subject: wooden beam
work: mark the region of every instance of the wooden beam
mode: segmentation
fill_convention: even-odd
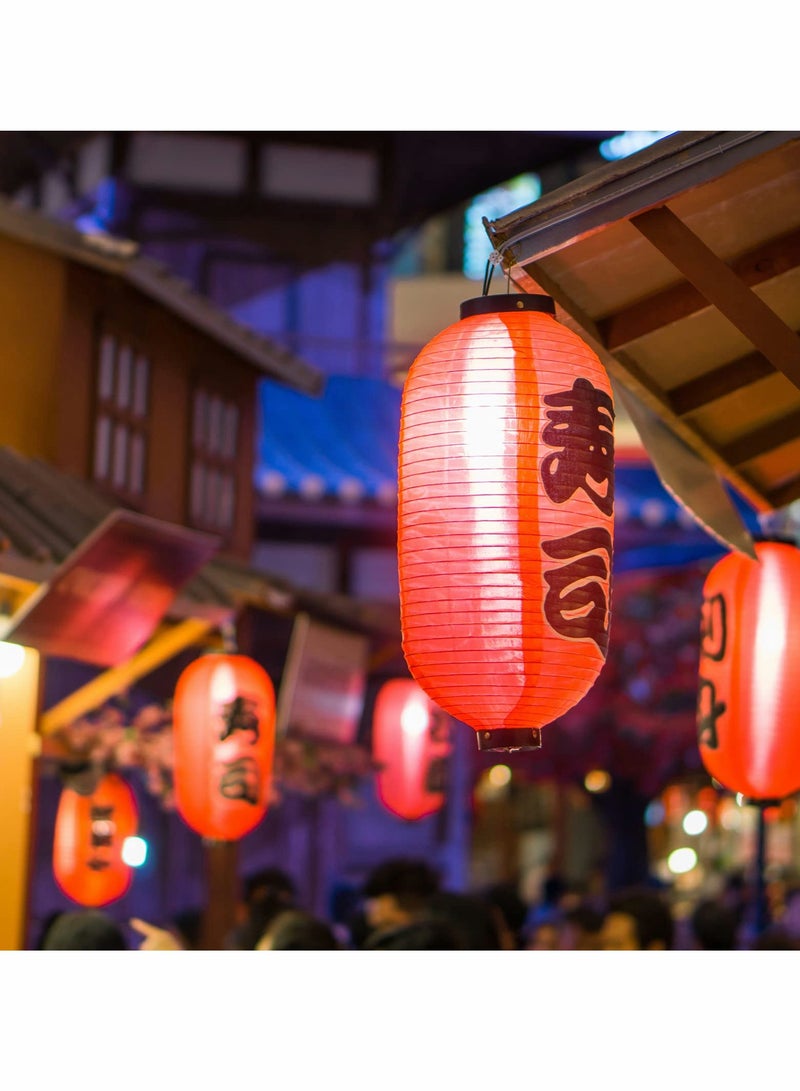
[[[800,438],[800,411],[796,411],[753,431],[737,440],[725,445],[721,450],[722,456],[733,465],[740,465]]]
[[[755,352],[741,357],[682,384],[669,392],[669,401],[674,412],[681,417],[702,408],[723,397],[763,379],[776,374],[775,368],[761,353]]]
[[[709,300],[693,284],[681,282],[597,321],[598,331],[609,351],[621,348],[668,325],[696,314],[710,306]],[[741,256],[729,264],[728,268],[747,286],[752,288],[800,266],[800,229],[772,240]]]
[[[774,509],[777,510],[791,503],[796,500],[800,499],[800,475],[795,477],[779,486],[768,493],[768,498]]]
[[[657,249],[779,370],[800,390],[800,341],[794,331],[769,307],[667,207],[661,206],[635,216],[629,221]]]
[[[42,714],[39,725],[40,733],[44,736],[52,734],[126,689],[140,678],[146,675],[182,651],[206,637],[213,627],[209,621],[191,617],[173,627],[161,631],[146,645],[126,662],[107,670]]]

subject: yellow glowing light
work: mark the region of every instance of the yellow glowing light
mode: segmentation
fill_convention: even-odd
[[[667,864],[670,872],[677,875],[684,874],[696,867],[698,860],[697,855],[693,848],[686,847],[682,847],[670,853],[667,860]]]
[[[488,779],[493,788],[501,788],[509,784],[512,774],[510,767],[506,765],[499,764],[491,767],[488,773]]]
[[[684,817],[682,825],[685,833],[692,835],[697,835],[705,831],[708,825],[708,819],[704,812],[700,810],[690,810]]]
[[[595,769],[588,772],[585,777],[584,781],[584,785],[587,791],[594,793],[600,793],[609,789],[611,782],[611,778],[608,772],[604,770]]]
[[[4,642],[0,642],[0,678],[7,678],[16,674],[21,668],[24,662],[25,656],[25,651],[23,647],[16,644]]]

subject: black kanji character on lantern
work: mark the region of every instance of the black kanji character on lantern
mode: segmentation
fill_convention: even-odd
[[[549,588],[544,600],[544,614],[550,626],[561,635],[573,639],[592,639],[605,658],[608,644],[608,603],[607,588],[611,566],[613,546],[611,535],[604,527],[594,527],[558,539],[542,542],[542,549],[549,556],[557,560],[570,560],[567,564],[545,571],[543,575]],[[597,552],[602,550],[608,554],[608,561]]]
[[[91,870],[96,871],[100,871],[108,868],[110,865],[109,860],[94,856],[87,860],[87,867]]]
[[[220,737],[221,742],[238,732],[245,731],[252,732],[254,744],[259,739],[259,720],[257,710],[257,702],[249,698],[237,695],[229,704],[225,705],[222,715],[225,728]]]
[[[113,841],[113,820],[114,806],[100,806],[95,804],[90,806],[90,816],[91,826],[90,843],[92,847],[98,847],[111,848]]]
[[[612,515],[614,499],[614,451],[613,428],[614,412],[612,398],[583,377],[574,381],[572,389],[544,396],[545,405],[557,407],[547,412],[549,422],[542,431],[542,441],[550,447],[560,448],[559,452],[548,455],[542,462],[541,475],[544,488],[551,501],[561,504],[569,499],[581,487],[604,515]],[[605,495],[597,491],[588,483],[589,477],[599,484],[606,484]]]
[[[726,611],[726,603],[722,594],[718,594],[703,600],[701,612],[701,655],[720,662],[725,656],[727,634]]]
[[[719,745],[717,722],[727,709],[727,704],[723,701],[717,701],[716,688],[712,681],[700,678],[698,689],[697,718],[697,733],[698,743],[703,744],[711,749],[717,749]]]
[[[241,801],[253,805],[257,805],[259,800],[260,779],[258,766],[252,758],[244,757],[232,762],[224,763],[224,772],[220,780],[219,789],[222,796],[228,799]]]

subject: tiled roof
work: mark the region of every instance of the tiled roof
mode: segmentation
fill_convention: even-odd
[[[0,572],[41,584],[49,580],[72,552],[116,507],[90,485],[37,459],[30,459],[6,446],[0,446]],[[314,617],[383,637],[399,638],[399,607],[365,602],[340,595],[310,592],[230,557],[217,556],[184,586],[167,615],[172,617],[205,616],[221,621],[244,604],[289,616],[305,610]]]
[[[119,277],[246,361],[259,372],[297,390],[316,395],[324,387],[324,374],[272,340],[241,324],[159,263],[139,255],[138,245],[134,242],[106,235],[82,233],[73,226],[20,207],[0,197],[0,234],[79,263]]]

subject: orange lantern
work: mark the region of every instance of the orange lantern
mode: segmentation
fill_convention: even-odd
[[[754,801],[780,800],[800,789],[800,671],[797,667],[797,650],[800,646],[800,552],[795,545],[776,540],[755,543],[756,560],[737,552],[727,555],[710,570],[703,588],[697,718],[699,752],[706,770],[724,787]]]
[[[117,774],[109,773],[100,779],[91,794],[85,795],[65,786],[61,792],[55,821],[53,851],[53,872],[58,886],[72,900],[85,907],[99,907],[118,899],[126,893],[131,883],[132,869],[122,861],[122,849],[125,839],[136,834],[138,826],[138,810],[133,792],[125,780]]]
[[[373,755],[380,768],[376,776],[377,795],[387,809],[403,819],[414,821],[434,813],[441,808],[445,798],[446,762],[451,750],[448,717],[427,696],[413,679],[397,678],[384,683],[376,698],[373,717]]]
[[[605,661],[608,644],[614,496],[613,400],[609,379],[597,356],[580,338],[556,321],[553,301],[547,296],[495,295],[463,302],[460,320],[436,336],[415,359],[405,383],[401,411],[398,487],[398,558],[403,651],[412,676],[442,709],[475,729],[480,750],[526,750],[541,746],[541,728],[571,709],[593,685]]]
[[[180,675],[175,692],[173,711],[175,799],[177,810],[187,825],[209,840],[236,841],[256,827],[267,811],[275,741],[275,695],[271,678],[257,662],[239,654],[211,653],[194,660]]]

